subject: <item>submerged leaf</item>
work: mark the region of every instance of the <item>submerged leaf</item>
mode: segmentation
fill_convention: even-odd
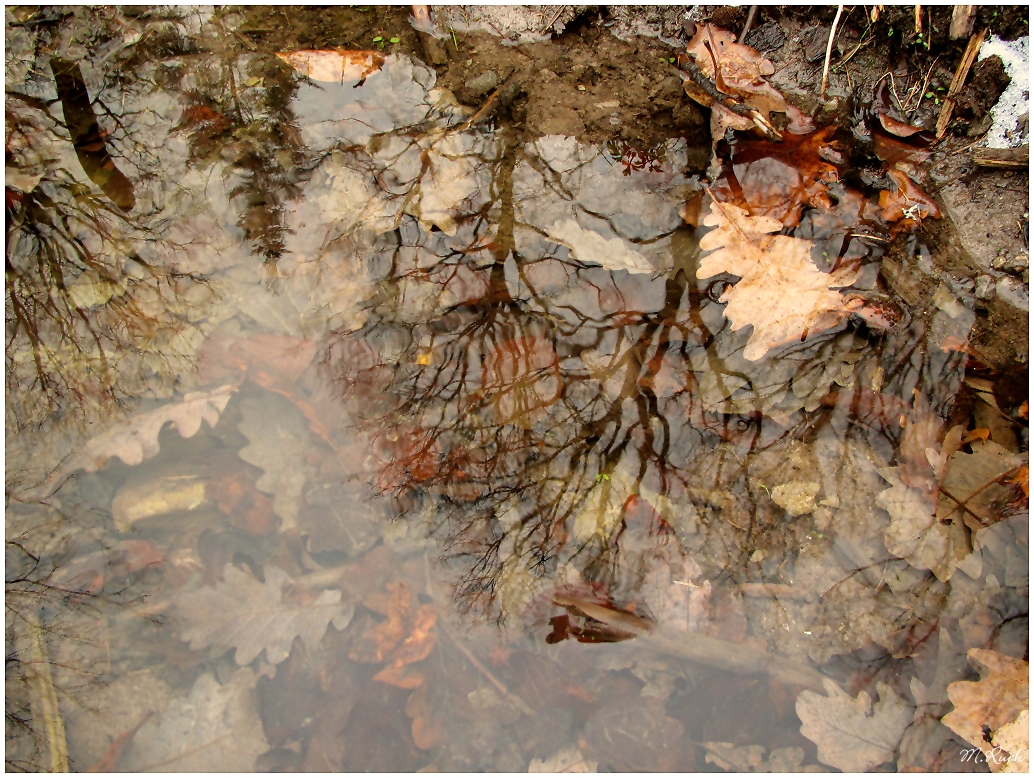
[[[818,760],[846,772],[862,772],[892,759],[903,734],[913,718],[913,709],[886,684],[877,682],[879,701],[872,707],[870,696],[863,690],[853,699],[833,681],[827,679],[823,682],[828,694],[825,698],[812,691],[803,691],[797,699],[796,710],[802,722],[801,733],[818,745]]]
[[[192,437],[200,428],[203,419],[210,427],[214,427],[231,396],[238,388],[233,385],[226,385],[208,392],[194,392],[186,394],[181,402],[166,405],[149,412],[130,417],[106,432],[90,440],[83,449],[62,471],[69,473],[79,469],[94,473],[111,458],[116,456],[128,465],[136,465],[159,453],[159,435],[163,427],[170,422],[174,424],[184,438]]]
[[[597,762],[586,759],[579,748],[575,746],[570,746],[559,751],[547,759],[532,759],[529,765],[528,773],[597,773]]]
[[[341,602],[341,591],[325,590],[315,596],[303,591],[300,595],[284,590],[290,582],[290,577],[276,566],[265,566],[265,582],[261,583],[249,574],[229,564],[224,569],[224,581],[214,586],[178,594],[173,600],[184,626],[181,630],[182,639],[189,641],[193,649],[215,646],[224,649],[236,647],[235,659],[240,666],[248,664],[265,649],[269,663],[278,664],[288,657],[295,638],[300,636],[312,648],[323,636],[330,622],[339,630],[347,626],[353,616],[353,606]]]
[[[782,228],[781,222],[768,217],[752,216],[737,206],[713,201],[710,214],[703,221],[704,226],[717,227],[700,240],[701,250],[714,250],[700,261],[696,276],[702,279],[725,273],[737,274],[742,279],[723,293],[720,301],[728,303],[725,313],[735,331],[752,324],[754,330],[743,352],[747,360],[758,360],[773,348],[798,341],[833,327],[850,313],[851,304],[836,288],[848,286],[857,279],[857,270],[851,269],[830,273],[821,272],[810,258],[812,242],[781,235],[771,235]]]
[[[281,531],[296,527],[302,500],[302,492],[307,478],[306,457],[310,442],[303,415],[290,401],[279,395],[268,393],[257,399],[249,398],[241,402],[242,421],[237,427],[250,443],[239,451],[241,459],[266,471],[256,482],[257,489],[274,496],[274,510],[283,520]]]
[[[255,674],[249,667],[236,671],[228,683],[222,685],[210,674],[206,673],[198,678],[187,696],[172,700],[161,715],[146,722],[136,734],[119,763],[119,769],[131,772],[230,772],[254,770],[256,758],[269,749],[256,708]]]

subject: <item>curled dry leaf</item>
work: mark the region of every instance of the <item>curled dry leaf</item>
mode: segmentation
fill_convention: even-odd
[[[1023,711],[1029,709],[1029,667],[1027,662],[992,650],[973,648],[968,653],[970,661],[980,672],[981,680],[975,682],[961,681],[950,684],[947,688],[948,696],[955,709],[941,719],[942,723],[968,742],[977,747],[987,756],[991,755],[993,737],[985,739],[985,733],[996,733],[1017,719]],[[989,765],[994,766],[989,757]],[[1007,739],[1011,731],[1006,732]]]
[[[264,650],[269,663],[278,664],[288,657],[295,638],[300,636],[312,648],[319,642],[331,622],[340,631],[351,621],[353,606],[341,602],[341,591],[325,590],[316,595],[304,590],[293,590],[286,587],[292,581],[285,572],[274,566],[265,566],[265,583],[228,563],[224,570],[223,581],[215,586],[177,594],[173,601],[183,625],[180,634],[195,650],[211,646],[224,649],[237,648],[235,659],[239,665],[247,665]]]
[[[870,696],[863,690],[853,699],[830,679],[823,681],[827,694],[826,698],[812,691],[804,691],[798,697],[795,709],[802,722],[801,733],[818,745],[818,760],[846,772],[862,772],[892,759],[904,732],[913,719],[913,709],[886,684],[877,682],[879,701],[872,707]]]
[[[380,70],[384,63],[384,56],[376,51],[360,50],[298,50],[289,52],[277,52],[276,56],[314,81],[342,84],[346,82],[357,81],[356,87],[361,85],[368,76]]]
[[[941,213],[935,201],[907,175],[901,170],[892,168],[888,174],[896,186],[896,191],[892,192],[885,190],[881,191],[879,201],[883,219],[890,222],[895,222],[905,219],[917,224],[925,217],[941,218]]]
[[[803,340],[809,336],[830,329],[849,315],[852,304],[836,288],[850,286],[857,278],[858,270],[850,268],[830,273],[821,272],[810,258],[812,243],[806,240],[774,234],[783,227],[780,221],[768,217],[752,216],[737,206],[713,201],[710,213],[703,221],[704,226],[717,227],[700,240],[701,250],[714,250],[700,261],[696,277],[703,279],[728,272],[741,277],[739,282],[727,288],[720,299],[727,304],[725,314],[735,331],[752,324],[754,330],[743,352],[745,359],[756,361],[775,347]]]

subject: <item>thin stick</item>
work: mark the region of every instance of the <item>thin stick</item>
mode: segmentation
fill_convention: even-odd
[[[758,6],[753,4],[749,9],[747,18],[743,28],[742,29],[738,39],[738,43],[744,43],[751,29],[756,17]]]
[[[440,626],[440,631],[449,637],[452,642],[464,655],[506,699],[510,701],[525,715],[533,716],[534,712],[524,700],[510,691],[477,659],[475,655],[447,630]]]
[[[844,6],[838,5],[836,14],[831,29],[825,54],[821,84],[820,99],[825,102],[828,83],[828,78],[831,55],[838,26]]]
[[[957,96],[963,87],[985,37],[987,30],[983,30],[971,37],[954,77],[936,124],[936,137],[939,139],[943,137],[950,122],[955,105]]]

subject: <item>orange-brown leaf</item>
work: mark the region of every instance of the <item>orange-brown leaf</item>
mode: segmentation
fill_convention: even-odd
[[[968,653],[970,660],[980,671],[981,680],[976,682],[955,682],[948,685],[947,692],[955,709],[942,718],[942,722],[958,735],[987,754],[993,748],[985,737],[985,727],[993,732],[1015,720],[1021,712],[1029,707],[1029,667],[1027,662],[990,650],[973,648]]]
[[[880,193],[879,204],[882,210],[882,216],[886,221],[895,222],[906,217],[915,224],[925,217],[941,218],[941,213],[935,201],[903,172],[893,168],[887,172],[897,187],[895,193],[885,190]]]
[[[767,117],[772,112],[785,112],[786,104],[782,95],[763,78],[775,72],[774,64],[751,47],[737,42],[734,34],[711,24],[702,24],[687,45],[687,51],[704,74],[715,81],[718,89],[738,99],[747,106],[755,109]]]
[[[832,137],[837,128],[829,127],[808,136],[791,136],[782,142],[751,141],[738,144],[735,150],[732,169],[722,177],[734,176],[749,210],[753,216],[766,216],[778,219],[787,227],[794,227],[800,222],[803,205],[809,205],[829,210],[832,206],[827,189],[827,183],[838,181],[838,170],[831,160],[839,159]]]
[[[381,69],[384,62],[384,56],[376,51],[360,50],[299,50],[288,52],[277,52],[276,56],[314,81],[334,83],[343,83],[351,81],[363,82],[365,78]]]

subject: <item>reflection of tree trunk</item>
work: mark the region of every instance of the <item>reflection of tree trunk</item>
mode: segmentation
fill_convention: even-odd
[[[126,212],[131,211],[135,204],[135,197],[132,183],[116,166],[108,151],[78,64],[55,57],[50,60],[57,91],[62,104],[65,122],[78,158],[88,177],[117,205]]]

